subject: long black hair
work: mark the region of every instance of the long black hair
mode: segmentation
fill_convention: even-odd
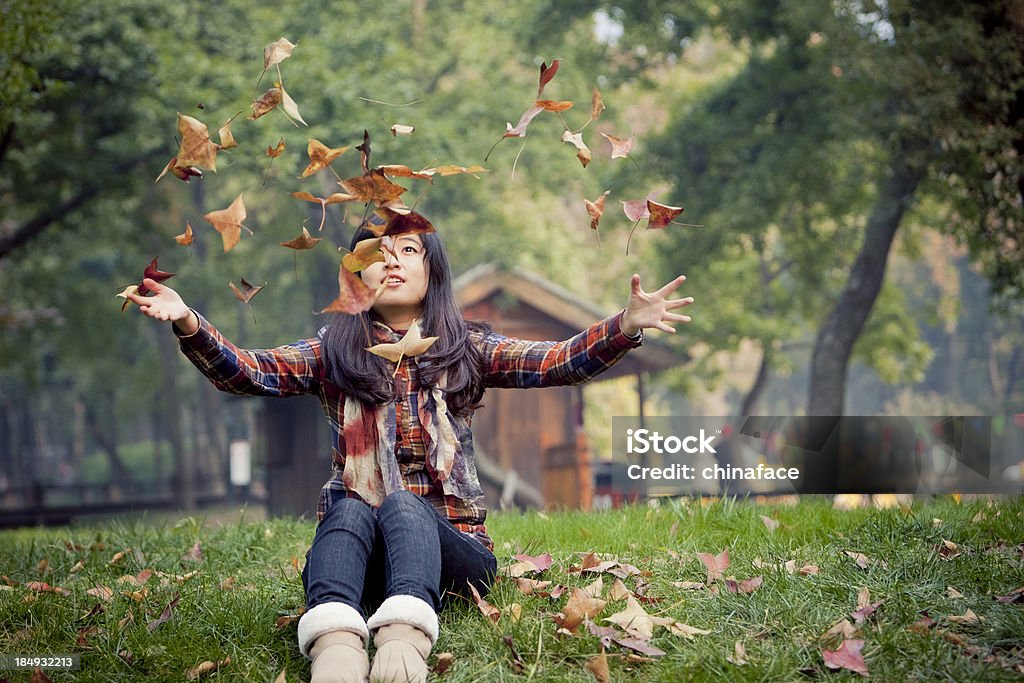
[[[447,371],[447,405],[453,414],[466,414],[477,408],[484,392],[482,377],[484,357],[469,338],[470,331],[489,332],[489,325],[464,321],[454,297],[450,267],[443,241],[437,233],[420,234],[428,268],[428,282],[419,325],[423,336],[437,336],[438,340],[423,354],[416,358],[420,384],[424,386],[434,386],[443,372]],[[374,314],[372,310],[357,315],[337,314],[328,326],[322,341],[322,350],[328,379],[339,387],[344,394],[370,404],[388,403],[395,397],[395,388],[392,381],[393,369],[385,359],[366,352],[367,330],[372,329]],[[376,237],[369,229],[361,228],[352,236],[350,250],[360,241]]]

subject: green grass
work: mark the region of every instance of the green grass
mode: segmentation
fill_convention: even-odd
[[[651,575],[626,579],[631,590],[640,578],[649,583],[646,595],[661,599],[644,609],[711,632],[688,640],[659,627],[650,643],[667,653],[649,661],[634,661],[615,644],[607,651],[612,681],[860,680],[854,672],[829,670],[823,662],[821,634],[857,608],[858,592],[867,587],[872,602],[885,601],[858,631],[867,666],[874,680],[1021,680],[1024,676],[1024,605],[998,603],[994,598],[1024,586],[1024,498],[994,502],[938,500],[906,509],[837,511],[824,501],[808,499],[793,507],[729,500],[703,505],[694,500],[598,513],[492,514],[489,525],[501,566],[511,564],[513,553],[551,553],[555,564],[540,577],[565,586],[589,586],[597,576],[567,571],[585,550],[608,554]],[[207,524],[188,517],[180,522],[115,522],[102,525],[0,533],[0,574],[10,578],[0,590],[0,654],[81,653],[83,666],[79,672],[49,672],[54,681],[185,680],[186,672],[204,661],[232,660],[202,681],[272,681],[286,668],[288,681],[308,680],[309,668],[297,649],[294,622],[277,628],[278,617],[296,614],[304,600],[298,570],[313,533],[313,522],[283,519]],[[564,606],[568,595],[556,599],[522,595],[510,579],[500,579],[487,599],[499,608],[522,607],[518,622],[505,614],[495,627],[467,602],[458,601],[441,614],[442,634],[433,653],[451,652],[455,662],[440,681],[595,681],[584,664],[601,650],[599,639],[582,628],[576,637],[558,635],[551,616]],[[718,553],[728,547],[731,563],[725,574],[739,580],[763,575],[763,584],[751,594],[679,589],[672,582],[706,582],[707,574],[696,553]],[[774,566],[788,561],[819,566],[819,572],[805,577],[753,564],[757,559]],[[118,579],[150,568],[171,576],[149,578],[144,595]],[[181,597],[169,620],[151,631],[147,627],[176,595]],[[68,590],[67,594],[33,591],[24,584],[37,580]],[[115,590],[108,604],[85,592],[99,584]],[[959,554],[944,559],[937,550],[944,540],[957,543]],[[845,551],[864,553],[875,562],[862,570]],[[981,618],[976,624],[947,621],[969,609]],[[746,664],[730,663],[737,641],[746,648]],[[939,624],[926,630],[910,629],[926,613]],[[621,610],[626,603],[610,601],[596,621]],[[182,557],[199,541],[204,557],[200,562]],[[0,672],[11,681],[29,681],[29,672]],[[503,636],[510,636],[523,664],[518,668]],[[781,525],[770,531],[760,516],[775,518]],[[129,550],[117,564],[109,563],[116,552]],[[946,587],[954,587],[963,597],[950,597]],[[615,578],[605,574],[606,590]]]

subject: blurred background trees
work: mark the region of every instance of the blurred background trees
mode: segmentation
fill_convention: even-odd
[[[55,1],[11,0],[2,9],[0,60],[0,468],[10,487],[66,477],[123,478],[124,474],[169,484],[189,503],[193,475],[224,488],[228,441],[252,430],[251,404],[214,392],[182,359],[168,330],[121,308],[114,294],[136,280],[152,258],[179,276],[170,283],[238,344],[268,347],[311,334],[326,321],[315,313],[334,297],[338,261],[361,211],[332,206],[318,248],[294,255],[277,244],[319,224],[319,207],[289,197],[297,189],[323,196],[337,188],[329,171],[299,181],[308,137],[332,146],[355,145],[370,131],[374,163],[484,165],[487,173],[402,183],[445,237],[457,273],[485,260],[528,268],[611,312],[625,300],[629,273],[640,272],[649,287],[686,272],[695,321],[669,342],[690,359],[655,381],[653,411],[713,414],[839,413],[998,414],[1021,412],[1024,384],[1021,308],[1022,153],[1024,149],[1024,5],[1020,2],[669,2],[662,0],[591,2],[411,0],[390,4],[308,2],[298,11],[260,2]],[[583,169],[550,113],[533,121],[526,140],[508,139],[483,155],[532,102],[541,61],[563,65],[544,96],[577,102],[563,117],[574,130],[586,122],[592,88],[600,88],[608,108],[584,133],[595,159]],[[217,172],[185,184],[170,176],[152,183],[176,149],[176,111],[196,117],[215,129],[231,117],[240,148],[220,153]],[[249,103],[278,77],[272,69],[257,88],[263,46],[283,36],[299,45],[281,70],[309,128],[295,127],[276,112],[249,122]],[[636,233],[625,256],[628,222],[619,202],[656,192],[659,202],[687,207],[681,220],[705,226]],[[228,255],[201,215],[227,205],[244,192],[252,234]],[[590,424],[599,432],[605,416],[636,410],[623,386],[588,387]],[[253,301],[257,322],[226,286],[243,278],[268,287]],[[599,244],[583,205],[611,188]],[[637,139],[630,158],[611,160],[602,133]],[[352,149],[333,165],[344,178],[360,173]],[[263,151],[283,138],[288,150],[269,167]],[[192,248],[174,244],[188,220],[197,232]],[[417,126],[412,136],[390,136],[393,122]]]

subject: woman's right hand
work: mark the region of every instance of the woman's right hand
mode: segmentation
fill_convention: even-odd
[[[199,321],[195,314],[185,303],[181,297],[175,290],[152,279],[146,277],[142,283],[144,287],[152,292],[153,296],[144,296],[128,293],[127,298],[139,306],[139,310],[147,316],[159,320],[172,322],[183,334],[188,335],[194,334],[199,329]]]

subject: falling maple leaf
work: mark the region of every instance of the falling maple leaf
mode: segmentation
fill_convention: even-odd
[[[624,213],[629,220],[635,222],[650,215],[649,209],[647,203],[660,193],[656,191],[650,193],[642,199],[622,201]]]
[[[177,168],[177,156],[173,156],[157,177],[154,182],[158,182],[168,171],[172,172],[175,176],[187,183],[193,177],[202,177],[202,171],[193,166],[181,168]]]
[[[374,169],[359,176],[339,181],[339,185],[349,194],[356,199],[366,202],[373,202],[380,205],[397,200],[408,189],[389,181],[382,170]]]
[[[342,259],[342,266],[348,270],[354,273],[360,272],[373,263],[386,261],[385,257],[381,251],[382,238],[377,237],[362,240],[356,243],[353,250],[345,255]]]
[[[592,202],[584,198],[585,206],[588,214],[591,218],[591,222],[590,226],[592,230],[598,231],[599,224],[600,220],[603,215],[606,197],[610,194],[610,190],[606,190],[603,194]],[[600,243],[600,233],[598,232],[598,239]]]
[[[507,122],[507,130],[502,138],[519,137],[524,137],[526,133],[526,129],[533,119],[545,109],[535,105],[524,112],[521,116],[516,126],[513,127],[511,123]]]
[[[412,126],[400,124],[393,124],[390,129],[390,130],[395,138],[399,135],[409,135],[415,131],[415,126]]]
[[[546,111],[555,112],[555,113],[565,111],[573,107],[574,103],[571,101],[537,100],[534,103],[535,107],[539,107]]]
[[[707,584],[712,583],[723,578],[723,571],[728,568],[730,563],[728,549],[727,547],[721,553],[716,556],[706,553],[698,553],[698,556],[707,569]]]
[[[437,336],[422,337],[418,323],[415,319],[400,341],[392,343],[381,343],[365,349],[369,352],[396,363],[396,372],[404,357],[414,357],[420,355],[429,349],[438,338]]]
[[[386,176],[395,177],[406,177],[427,180],[432,180],[435,170],[433,169],[426,169],[419,171],[413,171],[409,166],[394,164],[378,166],[374,169],[383,172]]]
[[[364,129],[363,142],[361,145],[357,145],[356,149],[360,151],[361,155],[361,167],[364,174],[369,173],[369,161],[371,154],[371,143],[370,136],[367,130]]]
[[[559,60],[554,59],[549,67],[544,61],[540,67],[539,84],[537,94],[535,99],[540,99],[542,93],[546,85],[553,79],[557,72],[560,64]]]
[[[375,291],[367,286],[359,277],[340,265],[339,270],[339,296],[319,313],[340,313],[357,314],[370,309],[375,299]]]
[[[377,215],[385,219],[386,225],[379,235],[391,237],[404,234],[421,234],[435,232],[433,225],[422,215],[410,210],[396,210],[385,207],[376,210]],[[378,232],[371,227],[371,231]]]
[[[233,136],[230,126],[230,121],[217,130],[220,141],[219,149],[222,150],[230,149],[238,146],[238,145]]]
[[[296,250],[306,250],[311,249],[320,242],[322,238],[313,238],[304,226],[300,235],[286,242],[281,242],[280,245],[281,246]]]
[[[357,200],[358,197],[342,193],[335,193],[325,198],[317,197],[307,192],[301,191],[291,193],[291,196],[301,200],[320,204],[322,208],[322,216],[318,231],[322,231],[326,218],[326,206],[332,204],[349,202]]]
[[[290,57],[296,45],[283,37],[264,47],[264,71]]]
[[[278,143],[276,146],[272,147],[268,145],[266,153],[267,157],[276,158],[280,156],[286,148],[286,144],[282,137],[280,138]]]
[[[591,151],[583,141],[581,133],[574,133],[566,129],[561,138],[562,142],[571,143],[577,150],[577,157],[584,168],[588,165],[592,158]]]
[[[247,215],[242,194],[239,194],[228,208],[207,213],[204,218],[221,234],[224,252],[228,252],[238,244],[243,228],[251,234],[251,230],[242,224]]]
[[[303,172],[301,177],[305,178],[328,166],[337,158],[346,151],[350,147],[346,146],[335,148],[330,148],[314,138],[308,139],[307,152],[310,160],[309,164]]]
[[[241,289],[232,282],[228,283],[236,298],[244,303],[249,304],[256,295],[265,288],[266,284],[259,286],[255,286],[251,284],[243,278],[240,279]]]
[[[151,279],[159,283],[171,278],[176,274],[159,270],[157,265],[158,257],[155,257],[148,266],[144,269],[143,280],[147,279]],[[136,293],[142,296],[148,296],[153,293],[139,281]],[[112,564],[116,560],[111,560]]]
[[[125,298],[125,300],[122,305],[121,313],[123,313],[132,302],[127,298],[130,294],[134,295],[139,293],[139,285],[132,284],[126,287],[122,292],[115,294],[115,297]]]
[[[865,643],[861,638],[852,640],[844,640],[836,651],[824,650],[822,654],[826,666],[831,669],[846,669],[860,674],[864,676],[870,676],[861,651]]]
[[[597,119],[601,112],[606,108],[599,90],[595,87],[592,94],[592,105],[590,117],[590,121]]]
[[[309,126],[302,118],[299,112],[297,104],[285,90],[282,84],[280,88],[282,100],[282,109],[288,118],[297,120],[304,125]]]
[[[220,146],[211,140],[207,125],[190,116],[184,115],[178,112],[178,130],[181,138],[174,168],[198,167],[216,171],[216,157]]]
[[[649,215],[649,220],[647,225],[647,229],[663,229],[684,211],[683,207],[674,207],[661,204],[648,199],[647,202],[647,208]]]
[[[603,133],[601,135],[608,140],[611,146],[611,158],[628,158],[633,145],[635,138],[631,136],[630,138],[621,138]]]
[[[263,95],[251,103],[251,113],[248,119],[255,120],[265,115],[277,107],[282,101],[282,89],[277,87],[272,87],[266,91]]]
[[[481,166],[475,165],[468,167],[460,166],[452,164],[438,166],[432,169],[427,169],[433,171],[438,175],[443,176],[447,176],[459,174],[468,174],[480,179],[476,174],[481,172],[485,172],[488,170]]]
[[[186,230],[180,235],[175,236],[175,240],[179,245],[188,246],[192,244],[194,240],[193,230],[190,223],[186,222]]]

